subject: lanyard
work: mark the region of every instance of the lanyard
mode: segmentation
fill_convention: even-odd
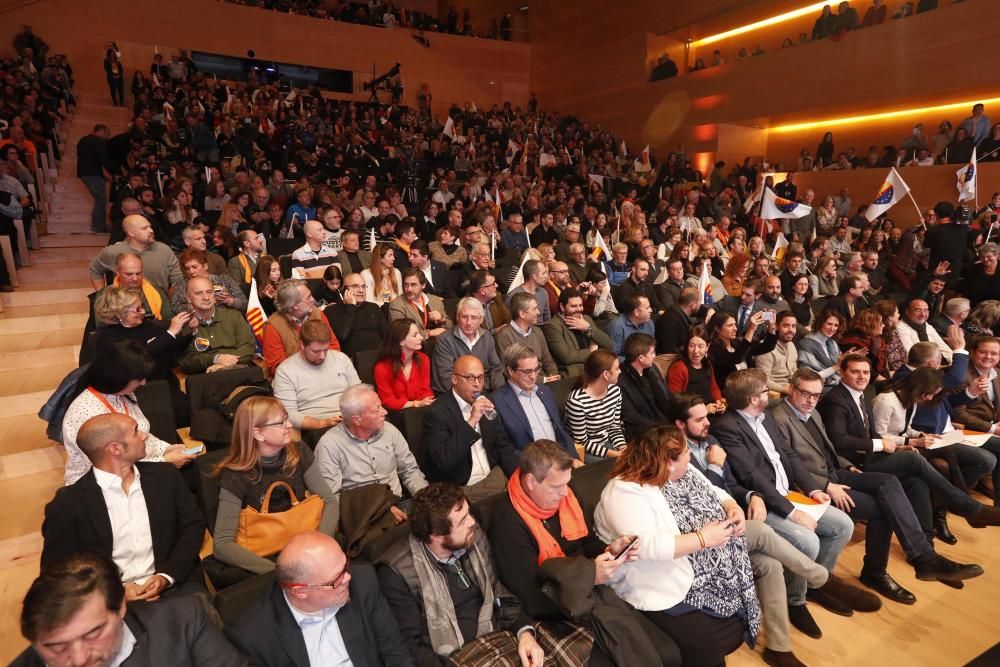
[[[104,394],[96,390],[92,387],[88,387],[87,390],[91,392],[109,411],[111,413],[117,413],[118,411],[113,407]],[[129,411],[127,405],[123,399],[122,404],[125,416],[129,416]]]

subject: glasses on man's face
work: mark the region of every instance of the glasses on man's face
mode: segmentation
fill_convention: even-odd
[[[258,428],[283,427],[291,422],[287,414],[283,415],[279,420],[263,424]]]
[[[814,393],[805,391],[798,387],[794,387],[797,392],[806,400],[811,401],[818,401],[822,396],[822,392]]]
[[[540,370],[537,366],[533,368],[529,368],[525,369],[521,368],[513,369],[517,372],[522,374],[526,376],[536,375]]]
[[[461,378],[470,383],[479,384],[485,381],[485,374],[473,375],[465,375],[455,373],[456,376]]]
[[[299,583],[282,583],[280,587],[287,589],[308,588],[335,589],[343,583],[348,571],[350,564],[350,557],[347,557],[343,571],[338,576],[328,583],[317,584]]]

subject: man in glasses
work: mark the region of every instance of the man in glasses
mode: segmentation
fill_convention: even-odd
[[[256,601],[229,631],[231,640],[254,664],[337,665],[383,665],[389,667],[414,665],[413,659],[403,644],[397,623],[379,589],[374,569],[367,563],[351,563],[335,539],[319,532],[304,532],[293,537],[277,559],[275,581],[265,595],[258,597]]]
[[[444,394],[453,386],[451,377],[453,366],[458,358],[467,355],[471,355],[479,359],[485,369],[485,384],[480,387],[480,391],[493,391],[504,383],[503,371],[492,334],[483,328],[485,313],[483,303],[473,297],[466,297],[461,300],[457,306],[455,327],[437,337],[434,349],[432,383],[435,394]]]
[[[939,580],[954,586],[956,582],[983,574],[979,565],[961,565],[938,555],[924,533],[898,478],[889,474],[874,472],[862,472],[839,454],[827,434],[822,418],[815,409],[823,389],[823,381],[819,374],[809,368],[800,368],[791,377],[787,397],[770,410],[775,425],[819,485],[831,497],[833,504],[856,520],[867,521],[864,563],[860,579],[863,584],[891,600],[907,604],[916,603],[916,597],[893,580],[886,570],[892,534],[896,534],[909,562],[914,566],[917,578],[921,580]]]
[[[496,421],[497,411],[491,400],[482,394],[486,377],[482,360],[467,353],[455,360],[451,374],[451,391],[444,393],[429,407],[424,419],[424,424],[422,449],[427,452],[426,472],[429,480],[447,482],[463,485],[469,498],[475,501],[503,491],[507,479],[518,466],[518,457],[501,423]]]
[[[460,487],[447,484],[432,484],[414,495],[411,509],[410,537],[398,540],[386,550],[379,561],[378,576],[381,588],[398,623],[407,648],[421,665],[438,664],[452,655],[460,665],[463,652],[475,649],[469,643],[490,633],[507,631],[502,638],[491,637],[491,644],[503,650],[506,655],[517,654],[523,667],[541,666],[545,654],[535,639],[531,618],[522,611],[520,601],[499,582],[488,542],[470,512],[469,503]]]

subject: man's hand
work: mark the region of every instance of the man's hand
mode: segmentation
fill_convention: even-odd
[[[634,535],[623,535],[612,541],[607,547],[607,552],[614,556],[618,554],[632,542]],[[638,550],[635,548],[638,542],[629,549],[629,551],[621,560],[633,561],[638,559]]]
[[[957,324],[951,324],[947,329],[946,335],[944,339],[952,350],[964,350],[966,342],[964,331]]]
[[[908,443],[911,447],[918,448],[925,448],[931,446],[940,436],[933,434],[922,434],[918,437],[914,438],[910,438]]]
[[[764,521],[767,515],[767,510],[763,498],[759,495],[753,495],[748,506],[747,518],[751,520]]]
[[[610,552],[606,551],[593,558],[596,566],[594,585],[601,585],[607,583],[624,561],[626,559],[615,560],[613,555]]]
[[[933,275],[936,276],[943,276],[950,272],[950,261],[941,261],[934,270]]]
[[[357,301],[351,289],[345,289],[343,292],[343,303],[346,305],[357,305]]]
[[[128,586],[133,586],[132,593],[132,600],[137,600],[154,601],[159,599],[160,595],[165,589],[169,587],[169,581],[161,575],[156,574],[151,576],[141,585],[133,583],[126,584],[126,595],[128,600]]]
[[[809,515],[802,511],[794,510],[787,518],[792,521],[809,530],[814,532],[817,526],[816,521]]]
[[[988,390],[990,383],[989,377],[984,375],[985,376],[980,376],[973,382],[968,385],[968,392],[971,396],[976,397],[988,392]],[[956,429],[961,427],[955,425],[953,421],[953,425]]]
[[[526,630],[519,635],[518,640],[518,653],[522,667],[542,667],[544,660],[544,651],[537,642],[533,632]]]
[[[229,354],[218,354],[215,359],[215,365],[226,367],[234,366],[239,362],[239,358],[237,355]]]
[[[819,490],[814,490],[809,494],[809,497],[821,503],[831,503],[831,497],[823,491]]]
[[[390,509],[396,524],[397,525],[401,524],[409,519],[404,511],[395,506],[391,506]]]
[[[481,396],[472,402],[472,409],[468,421],[469,425],[474,427],[477,426],[485,411],[495,411],[495,407],[489,399],[484,396]]]
[[[883,451],[887,453],[891,453],[895,452],[897,448],[897,444],[893,438],[882,438]]]
[[[707,461],[709,465],[723,466],[726,460],[726,454],[723,448],[717,444],[711,444],[707,450]]]
[[[851,509],[855,507],[855,503],[847,492],[851,488],[848,486],[829,482],[826,491],[835,506],[848,514]]]
[[[582,331],[586,331],[590,328],[590,324],[581,316],[573,316],[565,319],[565,323],[571,330]]]
[[[735,501],[728,500],[723,503],[723,507],[726,512],[727,518],[733,528],[733,536],[741,536],[745,531],[745,516],[743,511]]]
[[[182,444],[174,444],[167,447],[163,455],[163,462],[173,463],[176,467],[181,468],[197,458],[197,454],[186,454],[186,445]]]

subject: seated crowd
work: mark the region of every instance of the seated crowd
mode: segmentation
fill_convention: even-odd
[[[802,665],[791,649],[790,629],[820,638],[810,601],[845,617],[918,600],[889,574],[893,534],[918,578],[958,588],[984,570],[946,558],[936,546],[957,542],[947,525],[949,511],[976,528],[1000,525],[997,497],[1000,411],[1000,279],[988,214],[960,227],[951,203],[940,202],[922,227],[899,231],[890,221],[757,221],[742,214],[748,175],[735,173],[715,196],[705,184],[687,187],[683,155],[638,174],[611,134],[535,109],[454,110],[457,142],[438,138],[439,130],[401,107],[373,108],[312,97],[306,106],[253,117],[248,106],[269,109],[277,91],[251,83],[230,93],[197,74],[136,104],[112,227],[122,235],[92,259],[93,324],[84,343],[90,360],[63,383],[59,424],[68,455],[65,484],[46,508],[41,574],[24,600],[21,630],[32,645],[15,665],[55,664],[59,652],[93,650],[115,665],[138,656],[184,664],[476,665],[503,654],[510,664],[621,665],[717,665],[766,626],[764,660],[773,665]],[[242,377],[249,370],[271,379],[267,387],[239,381],[217,406],[231,436],[207,452],[154,436],[141,389],[147,380],[165,383],[175,430],[195,421],[192,385],[207,378]],[[832,573],[859,520],[868,523],[858,584]],[[409,147],[434,180],[421,206],[405,197],[397,169],[410,169]],[[219,601],[230,590],[251,585],[259,594],[218,620],[206,583]],[[983,446],[934,444],[961,427],[982,432]],[[149,182],[166,163],[171,174],[161,186],[175,208],[160,211]],[[774,259],[779,232],[792,243]],[[199,558],[206,529],[213,554]],[[164,111],[165,96],[185,129]],[[604,188],[587,176],[604,172]]]

